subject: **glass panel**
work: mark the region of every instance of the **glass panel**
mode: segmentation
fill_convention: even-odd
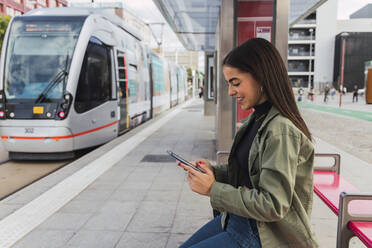
[[[49,0],[49,8],[53,8],[58,6],[57,5],[56,0]]]
[[[7,100],[12,101],[19,99],[28,100],[36,100],[42,92],[50,99],[58,99],[62,97],[64,89],[63,85],[59,82],[55,84],[46,93],[45,90],[62,71],[68,71],[72,56],[83,22],[81,21],[71,21],[67,20],[55,21],[43,20],[45,21],[34,21],[26,19],[18,19],[13,22],[11,29],[7,48],[6,57],[4,79],[5,84],[4,89]]]
[[[317,4],[323,0],[291,0],[290,3],[289,23],[291,24],[293,22],[299,17],[304,14],[310,9]],[[310,23],[314,22],[311,20],[310,20]],[[304,23],[309,23],[305,21]]]
[[[210,100],[214,98],[214,57],[212,56],[207,56],[207,66],[208,86],[208,99]]]
[[[15,14],[14,9],[10,7],[6,7],[6,14],[10,16],[14,16]]]
[[[124,69],[124,58],[123,57],[119,57],[117,58],[118,64],[119,67],[123,67]]]
[[[25,4],[27,8],[32,9],[34,9],[35,3],[35,1],[33,0],[25,0]]]
[[[44,6],[46,6],[46,0],[38,0],[38,3]]]
[[[221,3],[221,0],[201,0],[185,1],[163,0],[164,1],[159,1],[163,9],[166,9],[166,19],[174,23],[174,30],[180,38],[180,40],[185,47],[190,50],[196,50],[215,51],[215,35]]]
[[[159,57],[152,55],[152,59],[151,57],[152,63],[152,72],[154,92],[154,96],[162,95],[161,94],[161,92],[165,91],[165,84],[164,71],[164,67],[163,62]]]
[[[84,57],[83,65],[81,71],[79,82],[76,95],[75,108],[78,113],[81,113],[89,110],[109,100],[111,95],[111,66],[110,49],[104,45],[100,45],[95,42],[89,42],[86,53]]]

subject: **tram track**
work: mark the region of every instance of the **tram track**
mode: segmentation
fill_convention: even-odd
[[[66,160],[62,161],[57,161],[53,162],[49,161],[8,161],[0,164],[0,201],[22,189],[41,179],[62,168],[72,162],[74,160]]]

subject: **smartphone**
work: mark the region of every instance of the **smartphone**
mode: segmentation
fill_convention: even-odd
[[[167,150],[167,153],[174,158],[184,164],[200,172],[204,173],[203,171],[196,167],[188,161],[184,159],[178,155],[173,152],[169,150]]]

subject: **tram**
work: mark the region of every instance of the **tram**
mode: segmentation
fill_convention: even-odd
[[[105,143],[139,124],[184,101],[186,97],[186,70],[179,66],[168,62],[163,58],[153,52],[141,42],[141,36],[129,27],[118,17],[106,10],[71,8],[34,9],[23,16],[17,16],[12,19],[5,35],[0,63],[0,134],[5,147],[9,154],[10,159],[64,159],[74,156],[75,151]]]

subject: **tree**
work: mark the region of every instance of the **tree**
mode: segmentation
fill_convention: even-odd
[[[11,18],[10,16],[1,15],[0,18],[0,53],[1,51],[1,50],[5,34],[7,27]]]

